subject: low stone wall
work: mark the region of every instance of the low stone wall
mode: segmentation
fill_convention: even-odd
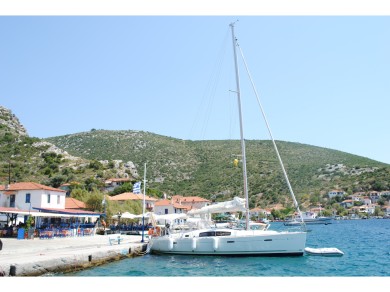
[[[65,273],[77,271],[97,266],[114,261],[132,257],[141,256],[145,254],[147,250],[147,243],[133,242],[122,243],[109,245],[108,243],[91,246],[76,246],[60,248],[56,249],[52,248],[50,249],[30,248],[28,253],[26,250],[18,250],[12,251],[12,254],[5,255],[0,252],[0,276],[41,276],[46,274],[59,273]],[[44,244],[46,241],[40,241]]]

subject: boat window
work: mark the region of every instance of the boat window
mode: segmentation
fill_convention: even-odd
[[[206,231],[208,232],[203,232],[199,233],[199,237],[206,237],[215,236],[215,231]]]
[[[216,236],[230,236],[231,234],[231,232],[223,231],[216,231]]]
[[[223,231],[206,231],[208,232],[203,232],[199,233],[199,237],[204,237],[221,236],[227,236],[231,235],[231,232]]]

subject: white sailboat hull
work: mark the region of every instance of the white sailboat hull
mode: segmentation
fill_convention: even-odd
[[[179,234],[174,234],[152,238],[150,242],[150,251],[153,253],[176,254],[197,255],[228,255],[235,256],[240,255],[247,256],[251,255],[266,256],[282,256],[303,255],[306,241],[306,232],[287,232],[265,231],[253,231],[221,229],[204,231],[206,230],[195,231]],[[231,232],[230,236],[198,236],[203,232],[215,232]]]

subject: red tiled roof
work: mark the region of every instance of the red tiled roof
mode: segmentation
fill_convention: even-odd
[[[18,183],[10,184],[7,189],[6,186],[2,185],[0,186],[0,190],[14,191],[27,190],[47,190],[52,191],[65,192],[65,191],[60,189],[47,186],[38,183],[32,182],[22,182]]]
[[[181,201],[181,203],[193,203],[206,202],[210,202],[210,200],[196,196],[185,197],[183,196],[177,195],[172,197],[172,201],[176,201],[177,202]]]
[[[155,203],[154,205],[157,206],[166,206],[171,205],[171,201],[166,199],[162,200],[160,200]]]
[[[173,203],[173,207],[177,209],[183,209],[188,210],[192,209],[192,207],[187,205],[188,206],[179,204],[176,203]]]
[[[116,201],[135,200],[143,200],[143,194],[136,194],[128,192],[129,193],[124,193],[117,195],[109,197],[107,198],[110,200]],[[157,199],[145,195],[145,200],[152,201],[157,201]]]
[[[74,198],[66,198],[65,207],[67,209],[84,209],[86,208],[86,204],[85,203]]]

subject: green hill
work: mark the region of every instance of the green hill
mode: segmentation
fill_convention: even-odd
[[[169,194],[196,195],[214,199],[218,201],[227,199],[237,195],[242,195],[242,172],[241,165],[234,167],[232,162],[240,152],[240,141],[229,140],[219,141],[191,141],[177,139],[140,131],[117,131],[94,130],[87,132],[45,139],[71,154],[88,159],[105,160],[119,159],[125,161],[132,161],[137,167],[140,177],[143,177],[144,162],[147,164],[147,178],[149,187],[158,189]],[[390,170],[389,165],[347,153],[329,149],[296,143],[278,141],[276,142],[295,193],[299,197],[309,194],[313,196],[322,196],[332,189],[340,188],[351,193],[356,191],[389,189]],[[276,203],[291,202],[287,186],[271,141],[246,140],[249,192],[252,205],[264,206]]]
[[[0,183],[5,185],[9,181],[33,181],[57,187],[62,183],[76,181],[84,184],[90,189],[94,186],[102,186],[105,178],[129,176],[134,181],[143,179],[145,162],[147,166],[147,186],[156,193],[172,195],[178,194],[186,196],[197,195],[217,201],[229,199],[235,196],[242,196],[243,181],[241,163],[237,167],[233,167],[233,161],[240,153],[240,142],[235,140],[201,141],[182,140],[141,131],[115,131],[99,130],[49,138],[43,140],[29,136],[17,118],[7,109],[0,107]],[[333,189],[342,189],[349,193],[372,190],[381,191],[390,189],[390,166],[386,164],[340,151],[291,142],[276,141],[293,189],[300,204],[312,205],[326,198],[327,192]],[[286,205],[291,204],[291,198],[271,141],[247,140],[246,144],[247,148],[247,166],[250,202],[251,207],[257,206],[264,207],[279,203]]]

